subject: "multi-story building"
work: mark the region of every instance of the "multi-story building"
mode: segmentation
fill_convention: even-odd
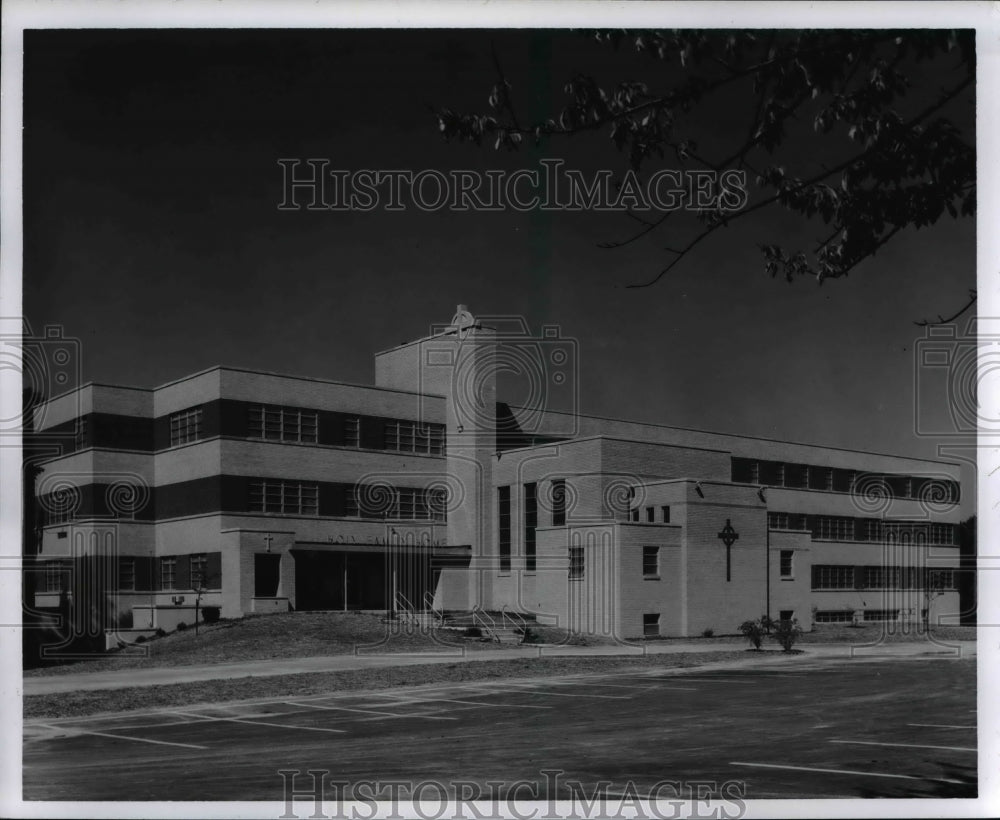
[[[627,638],[733,631],[741,621],[764,614],[812,623],[957,617],[959,471],[955,464],[585,416],[572,407],[554,410],[542,388],[518,407],[497,402],[497,374],[525,360],[539,387],[564,383],[572,364],[556,335],[510,337],[461,308],[453,323],[420,340],[376,354],[374,387],[218,367],[151,389],[90,384],[42,404],[35,413],[36,434],[63,442],[63,453],[45,462],[35,485],[40,513],[36,607],[54,607],[86,577],[86,589],[141,627],[191,623],[193,604],[220,607],[224,618],[269,611],[335,609],[517,610],[572,629]]]

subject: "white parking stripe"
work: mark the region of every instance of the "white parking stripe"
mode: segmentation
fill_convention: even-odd
[[[455,720],[458,718],[443,716],[416,714],[401,714],[376,710],[303,703],[285,701],[288,705],[322,710],[343,711],[399,718],[416,718],[440,720]]]
[[[73,735],[87,735],[155,744],[203,750],[209,748],[204,746],[136,737],[79,729],[75,728],[69,729],[38,723],[34,725],[58,731],[65,731]]]
[[[521,692],[546,696],[554,696],[584,698],[615,699],[632,699],[632,696],[620,695],[607,695],[592,693],[566,692],[557,692],[545,689],[541,689],[540,685],[532,684],[518,684],[505,682],[504,686],[509,687],[514,693]],[[512,692],[500,690],[502,694],[509,694]]]
[[[977,752],[977,748],[950,746],[885,742],[842,740],[831,740],[828,742],[837,744],[860,745],[891,747],[917,748],[971,752]]]
[[[550,709],[554,707],[540,705],[528,704],[513,704],[505,703],[501,704],[478,701],[438,698],[437,697],[425,699],[412,699],[396,701],[391,705],[406,705],[416,703],[435,703],[439,702],[448,703],[453,703],[481,707],[496,708],[518,708],[541,709]]]
[[[238,723],[273,727],[297,731],[297,730],[318,731],[333,733],[346,733],[346,730],[337,729],[322,727],[316,727],[292,725],[237,718],[215,718],[215,720]]]
[[[916,727],[938,728],[949,729],[975,729],[977,726],[953,725],[934,724],[916,723],[908,723],[907,726]]]
[[[728,765],[749,767],[812,772],[858,776],[864,776],[940,782],[956,784],[963,784],[963,781],[945,778],[925,777],[910,775],[865,771],[810,767],[787,765],[743,762],[732,762]]]

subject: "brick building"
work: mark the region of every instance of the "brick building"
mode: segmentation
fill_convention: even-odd
[[[168,629],[193,619],[193,604],[219,606],[224,617],[292,609],[514,610],[569,628],[627,638],[724,632],[764,612],[803,623],[958,618],[959,471],[955,464],[592,417],[549,407],[544,389],[518,407],[497,400],[497,374],[527,362],[541,385],[564,382],[571,364],[556,334],[530,339],[473,317],[461,306],[454,320],[425,338],[376,354],[374,387],[218,367],[149,390],[91,383],[36,408],[36,435],[62,443],[62,454],[43,463],[36,481],[38,549],[35,607],[55,607],[86,575],[86,587],[114,608],[118,621]]]

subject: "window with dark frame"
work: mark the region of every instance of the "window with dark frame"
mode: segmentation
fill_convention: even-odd
[[[316,443],[318,439],[318,412],[291,407],[264,405],[257,405],[249,407],[249,434],[251,438],[292,443]]]
[[[552,526],[557,527],[566,525],[566,483],[564,479],[554,479],[551,485],[552,521]]]
[[[49,562],[45,564],[44,573],[44,591],[49,592],[61,592],[63,589],[64,573],[62,565],[57,562]]]
[[[794,551],[790,550],[782,550],[780,553],[780,576],[783,578],[791,578],[793,575],[793,561]]]
[[[385,423],[384,432],[384,449],[405,452],[424,453],[434,455],[439,455],[443,454],[445,430],[443,425],[430,423],[422,423],[410,421],[391,421]]]
[[[202,407],[197,407],[174,413],[169,416],[170,438],[170,446],[174,446],[192,442],[202,438]]]
[[[655,523],[655,508],[651,506],[646,508],[646,519],[648,523]]]
[[[507,573],[511,571],[511,486],[500,486],[498,490],[498,525],[499,571]]]
[[[176,588],[176,567],[177,561],[176,557],[160,557],[160,588],[164,590],[172,590]]]
[[[660,617],[659,613],[647,613],[643,615],[643,637],[660,637]]]
[[[855,567],[851,565],[812,565],[812,589],[855,589]]]
[[[537,571],[537,544],[536,539],[537,517],[537,483],[529,482],[524,485],[524,538],[525,560],[525,570],[529,572]]]
[[[580,546],[571,546],[569,549],[569,580],[582,580],[585,576],[585,554],[584,547]]]
[[[659,547],[655,546],[644,546],[642,558],[642,570],[644,578],[654,579],[659,578],[660,573],[659,554]]]
[[[670,506],[665,505],[661,507],[661,523],[670,523],[671,517],[670,510]]]
[[[351,448],[360,448],[360,417],[348,417],[344,419],[344,446]]]
[[[134,559],[126,558],[120,558],[118,564],[118,589],[122,591],[133,591],[136,589],[135,582],[135,563]]]
[[[285,514],[318,515],[318,484],[314,483],[285,480],[263,479],[251,481],[249,488],[249,499],[248,508],[250,512],[259,512]]]
[[[207,555],[203,553],[199,554],[192,554],[190,557],[190,582],[192,589],[198,590],[204,588],[207,584]]]

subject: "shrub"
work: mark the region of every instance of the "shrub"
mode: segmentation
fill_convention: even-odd
[[[712,638],[714,635],[714,630],[711,628],[706,628],[701,635],[705,638]]]
[[[764,636],[770,631],[773,626],[773,622],[766,614],[755,620],[748,620],[739,625],[739,633],[743,634],[756,650],[760,650]]]
[[[799,625],[797,619],[790,620],[782,620],[778,622],[774,630],[773,637],[782,647],[785,652],[790,652],[794,644],[801,635],[803,631]]]
[[[206,623],[214,623],[220,620],[220,608],[217,606],[206,606],[201,608],[202,620]]]
[[[164,629],[160,628],[157,628],[155,632],[155,637],[160,638],[165,637],[167,633],[166,633]]]
[[[184,631],[188,628],[185,622],[182,621],[177,624],[176,629],[178,631]]]
[[[482,632],[480,627],[476,626],[468,626],[464,631],[464,637],[475,638],[482,637]]]
[[[140,635],[136,637],[135,642],[137,644],[145,643],[146,641],[146,636],[140,634]]]

